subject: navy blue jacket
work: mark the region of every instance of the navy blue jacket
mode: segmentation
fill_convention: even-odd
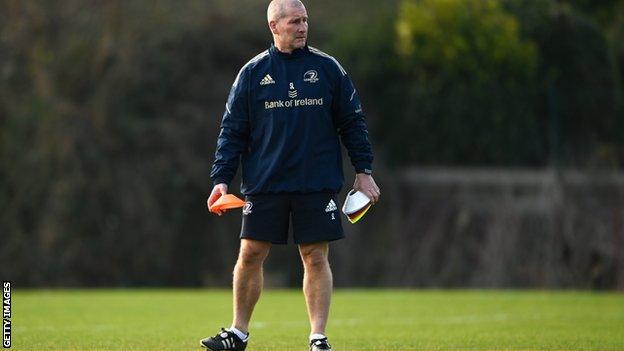
[[[268,193],[292,192],[303,193],[322,191],[338,192],[344,183],[339,136],[345,146],[356,172],[370,172],[373,158],[366,125],[357,93],[351,81],[344,70],[334,58],[312,47],[297,49],[291,54],[284,54],[272,46],[251,60],[241,69],[231,89],[222,121],[211,176],[214,184],[224,183],[229,184],[235,175],[239,162],[242,162],[242,183],[241,192],[246,195]]]

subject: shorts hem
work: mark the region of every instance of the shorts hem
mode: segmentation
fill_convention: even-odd
[[[280,245],[286,245],[289,243],[286,241],[277,241],[264,238],[257,237],[246,235],[240,235],[239,239],[248,239],[266,242],[269,242],[273,244]]]
[[[307,239],[296,241],[298,240],[295,240],[295,244],[307,244],[323,242],[330,242],[340,240],[345,238],[345,235],[342,235],[342,236],[324,239],[311,239],[305,240]]]

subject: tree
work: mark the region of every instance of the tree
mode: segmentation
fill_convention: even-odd
[[[467,0],[419,1],[405,1],[401,4],[396,25],[395,52],[400,63],[398,68],[403,78],[399,83],[399,93],[389,97],[387,111],[392,111],[384,135],[387,141],[396,140],[402,141],[391,146],[390,157],[398,163],[461,164],[538,164],[543,150],[537,117],[534,112],[537,53],[533,44],[520,38],[518,22],[495,1]]]

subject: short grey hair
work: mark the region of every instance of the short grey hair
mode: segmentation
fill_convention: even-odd
[[[291,7],[305,7],[300,0],[272,0],[269,5],[267,11],[267,21],[270,22],[274,20],[276,21],[284,17],[286,10],[286,8]]]

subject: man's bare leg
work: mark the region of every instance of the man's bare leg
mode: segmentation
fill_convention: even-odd
[[[241,239],[241,244],[238,259],[234,270],[233,287],[233,326],[244,333],[248,333],[250,319],[256,304],[259,299],[263,285],[263,263],[268,255],[272,243],[247,239]]]
[[[328,319],[333,285],[332,274],[328,259],[328,254],[329,246],[327,242],[304,244],[299,245],[299,251],[304,267],[304,272],[303,291],[305,296],[311,329],[311,334],[324,334]]]

